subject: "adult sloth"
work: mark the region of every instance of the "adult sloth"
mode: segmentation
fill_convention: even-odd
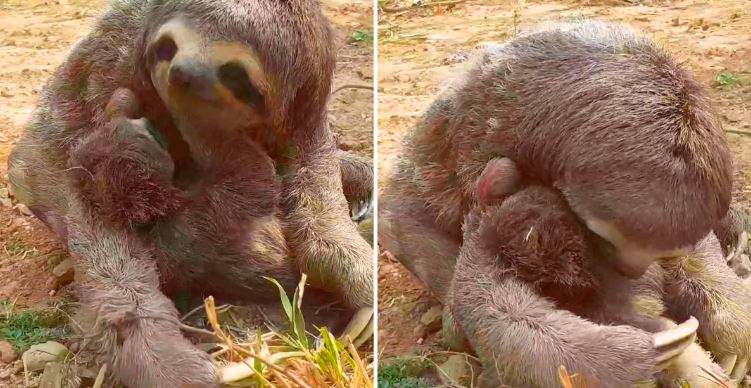
[[[212,362],[181,336],[175,306],[160,290],[159,279],[197,286],[209,284],[204,277],[219,267],[217,263],[234,263],[234,274],[249,270],[257,277],[247,285],[248,274],[209,288],[236,291],[253,300],[269,298],[273,291],[260,277],[267,268],[270,275],[292,274],[281,280],[290,287],[301,272],[308,273],[312,286],[335,292],[357,313],[347,333],[368,332],[372,309],[372,249],[359,235],[349,218],[336,148],[324,116],[335,64],[332,30],[314,0],[213,1],[125,0],[113,2],[88,36],[78,43],[44,90],[32,122],[9,159],[9,181],[17,197],[69,244],[74,255],[82,305],[97,315],[97,347],[113,367],[115,376],[128,386],[210,386],[218,381]],[[225,227],[235,236],[247,232],[247,239],[219,239],[208,255],[181,255],[179,248],[201,236],[194,224],[174,224],[173,234],[150,239],[155,227],[104,221],[86,199],[76,172],[86,161],[70,157],[75,147],[109,130],[121,135],[105,108],[117,88],[131,89],[140,103],[145,118],[164,135],[174,167],[174,185],[189,192],[208,180],[213,152],[222,152],[214,140],[241,134],[254,151],[263,150],[259,167],[275,166],[278,182],[278,202],[271,198],[258,209],[245,209],[254,221],[247,225],[225,225],[217,219],[215,236]],[[155,223],[162,232],[169,229],[171,207],[155,207],[138,219]],[[142,159],[138,151],[132,159],[146,172],[146,179],[164,179],[164,169],[148,170],[157,162]],[[259,250],[239,255],[250,244]],[[227,241],[248,243],[241,246],[224,246]],[[264,258],[264,265],[256,266],[253,258]],[[89,165],[93,176],[104,173]],[[158,272],[165,268],[173,270],[168,274]]]

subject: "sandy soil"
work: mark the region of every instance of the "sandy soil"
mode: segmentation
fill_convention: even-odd
[[[402,138],[436,96],[444,80],[459,71],[462,65],[454,63],[455,54],[487,41],[505,40],[537,23],[571,17],[586,17],[626,23],[650,33],[667,47],[696,74],[719,105],[726,130],[746,131],[746,135],[728,133],[728,138],[735,156],[737,173],[734,200],[746,208],[751,204],[751,83],[751,13],[746,0],[700,1],[622,1],[612,0],[594,1],[513,1],[509,0],[479,1],[470,0],[459,4],[379,13],[379,64],[378,159],[381,190],[395,159]],[[379,261],[379,357],[422,354],[438,349],[438,334],[427,333],[420,327],[419,318],[428,307],[437,303],[403,267],[382,255]],[[731,74],[740,84],[721,87],[716,80],[720,74]],[[400,4],[388,3],[388,8],[404,7],[412,4],[403,0]]]
[[[106,4],[104,0],[8,0],[0,2],[0,198],[6,199],[7,169],[6,162],[11,149],[21,135],[34,107],[40,90],[75,42],[89,32],[96,17]],[[54,289],[50,270],[68,254],[39,221],[20,212],[14,202],[12,208],[0,204],[0,300],[13,300],[18,306],[41,307],[60,299],[71,297],[66,289]],[[351,40],[356,30],[367,30],[372,35],[372,3],[368,1],[323,0],[325,11],[334,22],[339,46],[337,71],[334,88],[344,85],[373,85],[373,42]],[[373,154],[373,94],[372,90],[347,88],[336,93],[332,99],[331,119],[342,146],[369,157]]]

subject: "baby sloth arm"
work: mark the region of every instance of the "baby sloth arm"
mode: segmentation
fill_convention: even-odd
[[[168,152],[160,146],[148,131],[145,119],[137,120],[140,108],[137,98],[129,89],[118,89],[112,96],[106,110],[111,120],[102,128],[97,128],[72,149],[68,164],[80,188],[86,202],[105,220],[116,225],[129,227],[136,225],[150,224],[180,207],[182,203],[179,190],[171,184],[174,166]]]
[[[751,290],[726,264],[717,237],[711,233],[699,243],[691,254],[684,257],[665,260],[661,263],[666,272],[667,291],[671,309],[670,313],[679,319],[689,315],[696,316],[700,323],[698,334],[702,339],[705,347],[713,353],[715,357],[731,376],[738,382],[745,375],[751,354]]]

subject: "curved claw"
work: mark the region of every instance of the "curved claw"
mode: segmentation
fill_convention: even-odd
[[[373,336],[373,316],[374,312],[372,307],[365,307],[359,309],[354,315],[348,324],[341,336],[342,339],[349,337],[355,347],[359,347]]]
[[[679,325],[663,331],[659,332],[654,335],[653,342],[654,346],[658,353],[657,362],[658,369],[665,369],[674,359],[682,354],[684,350],[694,343],[696,336],[696,331],[698,328],[698,322],[695,317],[691,317]]]
[[[356,222],[360,222],[364,220],[371,214],[373,206],[372,198],[368,198],[365,200],[354,201],[350,203],[350,211],[351,219]]]

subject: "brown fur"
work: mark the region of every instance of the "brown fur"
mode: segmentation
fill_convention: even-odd
[[[628,282],[601,262],[595,276],[576,277],[587,272],[540,271],[534,264],[549,263],[518,241],[528,233],[528,228],[505,228],[509,214],[493,204],[515,190],[516,180],[507,186],[486,186],[489,197],[482,197],[482,175],[495,159],[510,158],[519,166],[524,182],[556,188],[566,200],[563,214],[555,207],[538,206],[530,219],[519,221],[545,228],[546,249],[552,247],[567,260],[556,264],[557,255],[548,258],[560,269],[578,269],[575,242],[591,233],[579,225],[571,210],[581,219],[600,218],[613,223],[630,240],[648,248],[663,249],[695,244],[712,229],[727,211],[730,198],[730,155],[705,93],[692,78],[651,41],[629,29],[597,22],[582,22],[525,36],[484,51],[464,76],[436,100],[405,143],[395,175],[379,199],[379,242],[441,297],[450,290],[447,301],[492,375],[530,386],[555,386],[558,361],[613,386],[627,386],[640,379],[649,380],[654,372],[650,336],[633,326],[656,331],[653,318],[637,319],[628,300],[636,293],[645,297],[638,300],[657,316],[665,311],[659,266],[652,265],[643,278]],[[471,210],[476,223],[488,216],[488,235],[460,233],[463,220]],[[751,301],[744,293],[728,297],[748,312]],[[572,300],[562,297],[571,285],[566,279],[583,283]],[[448,287],[457,255],[462,263],[452,286]],[[550,228],[563,222],[577,226],[568,233]],[[696,301],[707,289],[683,296]],[[743,354],[746,346],[737,341],[733,351]],[[702,304],[696,303],[694,316],[701,315]],[[737,281],[720,276],[710,281]],[[616,321],[630,326],[607,326]],[[479,205],[492,205],[481,213]]]
[[[532,186],[513,195],[501,204],[471,212],[465,225],[465,238],[456,269],[451,300],[453,315],[487,369],[486,378],[515,386],[553,386],[557,380],[557,366],[564,365],[570,373],[579,373],[595,386],[624,387],[657,379],[664,384],[672,384],[672,379],[702,380],[696,375],[685,376],[683,370],[669,370],[654,376],[656,351],[650,339],[652,334],[666,328],[658,318],[669,313],[674,306],[693,305],[688,314],[671,317],[680,320],[692,315],[699,317],[701,327],[711,326],[714,321],[700,301],[713,290],[706,283],[689,292],[673,290],[668,280],[673,272],[669,261],[663,266],[653,265],[644,277],[634,280],[621,276],[601,258],[609,252],[598,245],[598,237],[588,232],[557,194],[549,189]],[[722,298],[733,298],[739,309],[732,323],[723,321],[723,330],[751,321],[743,316],[751,311],[751,292],[737,294],[738,288],[733,293],[721,291]],[[692,255],[696,260],[707,263],[722,257],[719,248],[702,245]],[[731,277],[726,273],[713,279],[739,284],[740,279]],[[720,377],[725,375],[717,365],[709,365],[711,372]],[[746,344],[733,346],[733,351],[745,355]],[[644,301],[651,298],[655,309],[644,309]],[[679,283],[688,285],[692,280],[684,280]],[[674,297],[684,298],[678,305]],[[722,357],[728,353],[714,353]]]
[[[731,157],[722,131],[712,112],[710,102],[697,82],[649,39],[628,28],[604,23],[588,21],[533,33],[481,52],[465,74],[433,103],[420,124],[409,134],[394,179],[395,191],[424,199],[425,205],[446,232],[458,237],[463,216],[478,201],[477,179],[491,159],[505,156],[517,163],[527,179],[559,189],[581,219],[597,218],[614,223],[625,238],[652,249],[671,249],[699,241],[728,211],[731,187]]]
[[[179,332],[176,312],[157,285],[160,281],[168,293],[179,287],[241,296],[246,299],[272,299],[276,293],[259,275],[276,277],[290,288],[301,272],[308,272],[312,285],[338,294],[351,308],[372,307],[372,249],[358,234],[349,217],[335,145],[324,117],[335,62],[332,32],[315,1],[236,1],[118,0],[99,19],[92,32],[79,43],[46,86],[28,130],[13,151],[9,163],[9,178],[19,199],[68,242],[75,257],[82,308],[95,316],[94,348],[113,369],[114,377],[131,386],[215,386],[214,368],[203,353],[195,351]],[[180,13],[209,42],[237,42],[257,57],[263,74],[274,78],[255,114],[266,115],[238,137],[188,122],[159,97],[149,73],[153,64],[150,43],[159,27]],[[165,137],[174,168],[163,153],[139,134],[145,124],[113,120],[105,106],[117,88],[131,89],[142,103],[144,117]],[[167,201],[163,204],[128,202],[132,198],[169,199],[172,192],[161,185],[172,167],[175,186],[188,194],[186,201]],[[111,180],[104,188],[82,178],[82,173]],[[86,151],[107,163],[92,164]],[[90,207],[84,198],[110,206]],[[105,223],[101,210],[118,223]],[[132,230],[121,225],[148,222]],[[138,112],[119,108],[127,118]],[[120,138],[119,127],[132,135]],[[116,143],[119,153],[108,153]]]

